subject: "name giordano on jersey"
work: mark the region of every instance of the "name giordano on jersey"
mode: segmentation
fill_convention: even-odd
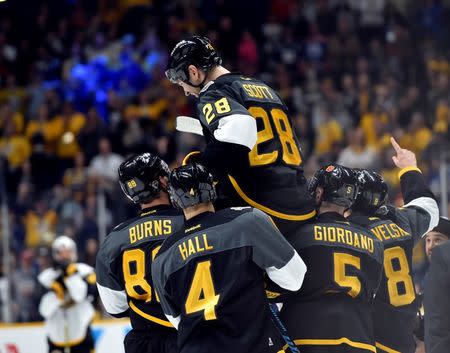
[[[373,254],[374,248],[374,243],[372,239],[361,233],[354,232],[345,229],[327,226],[314,226],[314,239],[317,241],[323,241],[332,243],[336,242],[348,245],[356,248],[366,250]]]

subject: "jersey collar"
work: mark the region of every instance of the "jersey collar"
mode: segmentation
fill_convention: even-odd
[[[208,83],[204,85],[204,86],[200,91],[200,93],[202,93],[206,91],[212,84],[214,84],[215,81],[209,81]]]
[[[345,217],[340,214],[336,212],[328,212],[320,214],[319,214],[317,219],[318,219],[319,222],[331,222],[338,221],[342,222],[342,221],[346,222],[348,221]]]
[[[240,75],[240,73],[236,72],[228,72],[230,73],[226,73],[220,76],[213,81],[209,81],[201,90],[200,93],[202,93],[206,91],[210,86],[216,82],[218,82],[222,79],[227,77],[231,75]]]
[[[148,207],[144,208],[139,211],[139,216],[141,216],[141,217],[149,215],[154,214],[161,210],[166,210],[174,208],[170,205],[165,205],[165,204],[163,205],[157,205],[152,207]]]
[[[198,223],[204,218],[214,214],[216,212],[206,211],[195,216],[186,221],[185,222],[185,228],[187,229],[191,226],[197,223]]]

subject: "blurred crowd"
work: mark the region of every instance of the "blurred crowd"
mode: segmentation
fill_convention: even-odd
[[[175,133],[175,118],[179,115],[194,116],[195,104],[163,76],[168,52],[178,40],[189,34],[207,34],[223,56],[225,67],[263,80],[276,89],[289,107],[303,150],[305,171],[308,177],[320,164],[333,161],[352,167],[379,169],[391,187],[391,200],[399,203],[398,178],[391,157],[390,135],[394,135],[401,145],[417,153],[421,168],[438,198],[440,181],[439,166],[449,149],[450,123],[450,4],[443,0],[398,1],[392,0],[226,0],[62,0],[32,1],[19,0],[0,3],[0,144],[2,184],[8,195],[10,232],[12,236],[14,321],[38,320],[36,307],[39,297],[35,275],[51,263],[48,247],[57,234],[65,234],[75,239],[79,247],[80,261],[93,265],[100,240],[111,228],[136,212],[136,208],[123,197],[117,182],[117,168],[126,155],[147,151],[156,153],[174,167],[188,151],[201,147],[203,141],[194,135]]]

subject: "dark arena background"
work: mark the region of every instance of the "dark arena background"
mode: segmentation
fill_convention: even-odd
[[[164,74],[171,49],[182,39],[193,34],[208,36],[222,57],[224,67],[261,80],[273,88],[286,104],[302,149],[302,163],[307,179],[322,165],[333,162],[347,166],[377,170],[389,185],[389,202],[400,207],[403,203],[397,170],[391,158],[394,152],[389,139],[393,135],[400,145],[416,154],[419,167],[438,202],[441,216],[449,217],[450,101],[450,1],[442,0],[118,0],[0,0],[0,189],[1,197],[0,260],[0,353],[47,353],[46,338],[38,308],[43,292],[36,276],[52,264],[51,244],[56,237],[64,234],[76,241],[79,261],[94,267],[99,246],[114,226],[135,215],[138,208],[123,195],[119,186],[117,169],[126,156],[146,152],[157,154],[172,168],[178,166],[190,151],[204,149],[204,137],[176,130],[176,116],[196,116],[196,101],[167,79]],[[127,319],[111,319],[97,298],[93,332],[97,353],[123,353],[123,337],[130,327]],[[414,249],[413,276],[417,294],[422,293],[429,263],[423,239]]]

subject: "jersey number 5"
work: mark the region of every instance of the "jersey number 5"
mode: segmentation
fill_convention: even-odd
[[[354,298],[360,293],[361,289],[361,283],[357,276],[351,276],[346,274],[346,267],[349,266],[353,267],[359,270],[361,269],[360,258],[346,253],[334,253],[334,279],[335,283],[342,287],[349,287],[347,294]]]
[[[146,265],[145,252],[140,249],[133,249],[127,250],[123,253],[123,269],[126,291],[131,298],[148,302],[152,301],[152,288],[145,278],[146,272]],[[154,259],[161,246],[157,246],[152,251],[152,260]],[[159,303],[159,299],[155,291],[156,299]],[[149,267],[147,271],[151,271]]]
[[[201,262],[197,263],[195,271],[185,304],[186,315],[192,314],[203,310],[205,320],[213,320],[217,319],[215,309],[215,307],[218,303],[220,295],[215,292],[211,271],[211,260]]]
[[[300,153],[294,137],[293,131],[288,118],[284,111],[277,108],[275,108],[270,110],[270,116],[277,132],[279,141],[282,147],[282,159],[287,165],[299,166],[302,161]],[[261,153],[259,145],[274,139],[274,134],[268,112],[261,107],[250,107],[248,110],[253,117],[262,121],[263,127],[257,134],[257,142],[249,154],[250,166],[261,166],[273,163],[278,159],[279,153],[276,149],[267,153]]]

